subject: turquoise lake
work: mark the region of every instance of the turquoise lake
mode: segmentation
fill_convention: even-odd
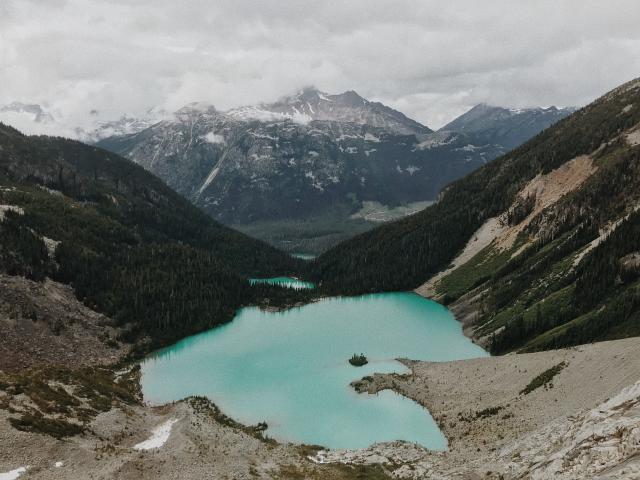
[[[445,307],[412,293],[383,293],[350,298],[331,298],[283,312],[266,312],[253,307],[242,309],[231,323],[185,339],[148,357],[142,364],[142,386],[145,400],[152,403],[165,403],[193,395],[206,395],[228,415],[245,424],[269,423],[266,434],[278,440],[321,445],[332,448],[361,448],[380,441],[404,440],[418,443],[430,449],[441,450],[448,448],[446,440],[428,412],[416,403],[391,391],[384,391],[376,395],[358,394],[349,386],[350,382],[375,372],[406,372],[407,368],[393,359],[403,357],[425,360],[442,361],[487,356],[486,352],[462,335],[461,326]],[[362,352],[369,358],[369,365],[354,368],[347,361],[353,354]]]

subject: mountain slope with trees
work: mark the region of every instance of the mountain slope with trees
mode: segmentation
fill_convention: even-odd
[[[376,226],[381,219],[400,218],[403,211],[414,211],[435,200],[446,184],[478,168],[569,113],[561,109],[531,109],[521,115],[495,114],[509,110],[494,108],[479,115],[472,110],[453,123],[459,130],[433,132],[429,128],[378,102],[372,102],[351,91],[335,95],[308,88],[274,103],[243,107],[223,112],[210,105],[197,103],[186,106],[154,125],[130,135],[117,135],[101,140],[98,145],[129,158],[160,177],[169,185],[219,221],[290,251],[322,252],[339,241]],[[488,125],[481,132],[477,127],[478,123]]]
[[[473,336],[486,344],[495,354],[515,350],[530,351],[640,334],[638,268],[640,252],[640,238],[638,234],[640,195],[640,81],[636,80],[618,88],[546,130],[532,140],[446,188],[436,204],[419,213],[361,235],[330,250],[315,262],[313,275],[326,292],[351,294],[416,288],[441,271],[447,270],[443,277],[431,283],[424,292],[451,305],[464,319]],[[457,268],[447,269],[455,257],[486,233],[487,225],[494,224],[494,238]],[[560,194],[551,189],[567,186],[561,175],[573,166],[582,174],[581,181]]]
[[[216,223],[145,170],[129,161],[101,149],[61,138],[26,136],[11,128],[0,124],[0,272],[9,275],[19,275],[39,282],[48,277],[74,287],[76,295],[89,307],[114,319],[122,330],[122,340],[129,342],[150,342],[151,347],[160,345],[231,319],[236,309],[242,306],[267,302],[285,303],[304,294],[283,291],[266,285],[250,286],[248,276],[266,276],[297,273],[301,267],[299,261],[263,243]]]

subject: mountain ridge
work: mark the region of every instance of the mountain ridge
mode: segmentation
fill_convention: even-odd
[[[640,80],[634,80],[612,91],[554,125],[520,147],[446,187],[437,203],[417,214],[357,236],[320,256],[314,265],[314,276],[328,293],[360,293],[415,288],[444,271],[423,293],[449,304],[465,324],[468,333],[496,353],[557,348],[595,340],[619,338],[639,334],[637,320],[640,304],[636,251],[640,251],[638,210],[640,185]],[[455,257],[476,241],[482,244],[456,265]],[[567,183],[572,167],[579,174],[574,183]],[[508,244],[500,240],[503,229],[510,238]],[[483,243],[478,241],[490,232],[493,236]]]
[[[574,112],[577,108],[571,107],[558,108],[554,106],[548,107],[534,107],[519,109],[515,109],[491,105],[486,103],[480,103],[439,129],[439,131],[453,131],[472,134],[482,142],[502,144],[509,151],[566,116]]]
[[[75,141],[45,136],[27,136],[12,128],[0,124],[0,262],[0,273],[42,282],[47,278],[74,288],[75,295],[88,307],[111,318],[120,331],[118,340],[145,350],[229,320],[240,306],[271,300],[272,304],[285,301],[290,292],[279,292],[268,286],[250,286],[247,277],[299,273],[302,263],[264,243],[215,222],[143,168],[110,152]]]
[[[473,133],[432,131],[396,111],[376,102],[370,102],[353,91],[331,95],[309,88],[268,105],[264,104],[223,112],[206,103],[190,104],[177,111],[173,119],[163,121],[136,134],[103,139],[98,145],[128,157],[164,179],[170,186],[222,223],[233,225],[282,247],[318,252],[340,239],[371,227],[372,223],[357,217],[369,205],[375,204],[388,211],[401,212],[398,208],[435,200],[444,186],[507,151],[507,147],[479,139]],[[304,230],[298,237],[282,239],[276,230],[284,222],[295,223],[285,231]]]

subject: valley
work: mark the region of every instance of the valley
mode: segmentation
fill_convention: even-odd
[[[192,104],[135,133],[115,135],[99,139],[97,145],[127,157],[152,172],[215,219],[287,251],[303,248],[316,255],[343,241],[376,226],[380,222],[397,219],[415,212],[436,200],[441,189],[450,182],[476,169],[528,139],[571,113],[573,109],[535,108],[518,111],[484,105],[475,108],[437,132],[380,103],[367,100],[353,91],[332,95],[313,88],[306,88],[277,102],[222,111],[204,103]]]
[[[321,237],[310,225],[307,244],[299,239],[286,252],[218,223],[204,205],[185,198],[141,166],[105,149],[58,137],[28,136],[0,123],[0,447],[0,478],[192,478],[209,475],[232,479],[371,478],[631,478],[639,472],[638,275],[640,182],[637,132],[640,121],[640,81],[634,79],[566,117],[522,145],[458,179],[420,200],[421,183],[404,182],[401,193],[381,189],[387,200],[371,196],[350,197],[350,208],[336,195],[336,211],[353,222],[382,223],[332,247],[331,242],[349,237],[349,228],[331,230],[330,215]],[[240,146],[262,149],[276,142],[282,152],[309,146],[298,139],[314,129],[356,133],[346,142],[404,147],[401,163],[380,166],[381,179],[395,172],[414,177],[415,156],[461,140],[462,133],[433,132],[397,113],[348,91],[331,101],[347,103],[328,121],[322,92],[307,90],[294,98],[265,107],[225,112],[223,132],[237,132]],[[192,105],[177,116],[190,125],[189,140],[206,136],[205,123],[221,118],[211,106]],[[239,151],[224,151],[199,188],[198,199],[223,176],[227,163],[245,164]],[[262,226],[273,244],[292,240],[276,234],[290,220],[273,214]],[[237,209],[254,206],[278,213],[265,197],[242,204],[247,192],[241,189]],[[234,129],[248,118],[255,146]],[[318,103],[308,111],[298,104],[303,95],[316,95]],[[145,128],[136,134],[163,142],[164,136]],[[324,196],[330,184],[305,175]],[[354,366],[347,361],[353,354],[366,356],[367,364]],[[176,171],[174,159],[161,158],[162,169]],[[276,139],[256,136],[257,130],[283,134]],[[228,222],[237,213],[231,207],[219,213]],[[319,197],[309,196],[307,206],[320,209]],[[271,180],[255,178],[257,184],[271,186]],[[210,136],[208,145],[220,145],[219,138]]]

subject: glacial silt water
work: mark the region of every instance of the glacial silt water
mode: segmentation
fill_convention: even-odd
[[[162,403],[181,399],[191,395],[206,395],[228,415],[246,425],[266,421],[269,426],[266,434],[279,440],[321,445],[333,448],[358,448],[382,441],[405,440],[419,443],[429,448],[439,450],[447,448],[446,440],[427,410],[410,400],[391,391],[384,391],[376,395],[358,394],[349,386],[350,382],[375,372],[406,372],[407,368],[393,359],[402,357],[440,362],[488,355],[463,335],[460,325],[445,307],[411,293],[383,293],[350,298],[336,297],[281,312],[266,312],[253,307],[242,309],[231,323],[185,339],[148,357],[142,364],[142,385],[145,399],[153,403]],[[366,355],[370,363],[362,367],[351,366],[347,361],[354,353]]]

